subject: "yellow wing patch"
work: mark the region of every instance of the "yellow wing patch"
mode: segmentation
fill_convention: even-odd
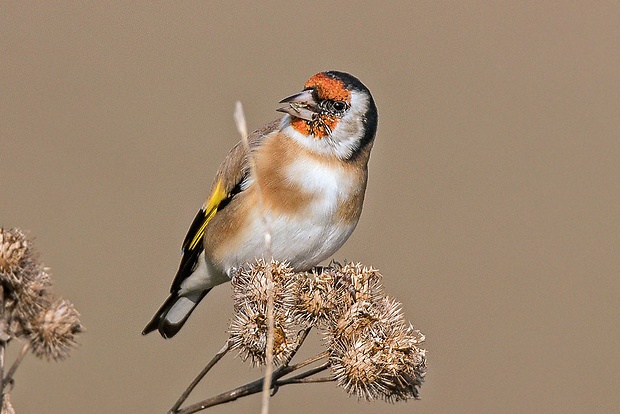
[[[202,239],[207,225],[215,214],[219,205],[227,196],[221,180],[218,181],[214,190],[204,206],[204,218],[199,229],[194,235],[189,245],[190,250],[194,249]]]

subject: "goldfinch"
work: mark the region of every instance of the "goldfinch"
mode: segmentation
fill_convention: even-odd
[[[255,131],[247,136],[254,169],[250,167],[245,147],[241,142],[234,146],[216,173],[210,195],[194,219],[182,244],[182,258],[167,299],[141,333],[147,334],[157,329],[164,338],[171,338],[178,332],[197,305],[213,287],[228,281],[242,265],[259,257],[287,262],[297,271],[309,270],[335,253],[347,240],[357,225],[362,209],[368,174],[367,166],[377,127],[378,113],[369,89],[351,74],[335,71],[325,71],[312,76],[301,91],[280,101],[284,106],[276,110],[285,114],[282,118]],[[271,235],[270,257],[266,257],[265,222]]]

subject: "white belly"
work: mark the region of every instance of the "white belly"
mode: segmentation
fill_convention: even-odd
[[[306,270],[318,264],[332,255],[341,247],[351,234],[357,223],[357,218],[347,222],[338,217],[338,207],[342,200],[349,197],[357,181],[346,172],[339,168],[332,168],[312,160],[292,164],[287,171],[287,178],[292,182],[297,183],[307,192],[312,194],[312,202],[308,204],[302,214],[291,215],[268,212],[262,218],[258,207],[252,215],[248,232],[244,232],[246,236],[241,248],[224,261],[224,266],[227,272],[231,267],[238,267],[258,257],[269,258],[265,248],[265,226],[271,234],[271,256],[276,260],[289,262],[295,270]]]
[[[356,223],[346,225],[342,224],[335,224],[330,220],[321,220],[316,217],[302,220],[294,217],[267,215],[266,219],[267,227],[271,237],[271,252],[267,252],[265,248],[265,227],[264,220],[259,217],[253,217],[250,231],[246,233],[252,235],[245,240],[237,251],[231,253],[224,263],[224,267],[227,272],[234,267],[238,267],[259,257],[267,259],[269,255],[279,261],[286,261],[296,270],[307,270],[328,258],[340,248],[348,238],[354,229]]]

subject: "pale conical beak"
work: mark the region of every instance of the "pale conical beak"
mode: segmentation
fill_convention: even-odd
[[[288,97],[280,101],[279,103],[287,103],[288,105],[277,109],[277,111],[289,114],[295,117],[310,121],[311,122],[318,113],[318,109],[317,104],[313,97],[313,90],[305,90],[301,92]]]

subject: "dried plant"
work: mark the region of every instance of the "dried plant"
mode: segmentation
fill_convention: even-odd
[[[79,320],[79,314],[69,301],[54,296],[50,291],[52,285],[48,270],[42,264],[32,248],[31,243],[20,229],[0,229],[0,377],[2,381],[1,393],[2,413],[14,413],[10,400],[10,390],[14,381],[14,375],[21,362],[30,349],[36,357],[49,360],[64,360],[76,343],[75,336],[83,330]],[[18,340],[23,343],[21,351],[6,374],[4,370],[5,364],[5,349],[12,340]]]
[[[232,282],[234,298],[234,316],[229,329],[230,335],[231,349],[238,349],[243,360],[250,358],[254,365],[264,365],[266,361],[266,356],[268,329],[267,318],[268,296],[267,292],[271,290],[274,300],[274,317],[273,356],[275,364],[280,364],[286,361],[293,353],[297,345],[297,327],[291,317],[296,305],[295,298],[289,292],[295,288],[296,280],[291,270],[283,266],[278,266],[274,263],[268,264],[259,259],[259,266],[250,267],[246,270],[239,272]],[[271,282],[267,276],[271,273]]]
[[[308,272],[294,273],[287,263],[256,261],[239,270],[232,280],[234,311],[229,330],[229,341],[185,391],[168,413],[189,414],[248,395],[261,392],[266,378],[262,378],[229,391],[184,408],[180,408],[193,389],[219,360],[229,351],[236,350],[243,360],[250,359],[253,365],[265,365],[267,350],[267,331],[266,316],[269,291],[273,297],[274,334],[272,351],[275,368],[270,377],[270,389],[274,392],[282,386],[293,383],[334,382],[357,399],[395,402],[419,398],[419,392],[426,370],[425,350],[421,348],[425,336],[405,320],[400,303],[385,294],[380,273],[375,269],[356,263],[341,265],[337,263]],[[325,351],[298,364],[289,364],[313,327],[322,333]],[[316,375],[326,370],[329,374],[321,377]]]
[[[358,263],[341,265],[334,262],[328,267],[314,269],[310,272],[295,272],[285,263],[258,259],[238,270],[232,277],[233,300],[233,316],[229,329],[229,338],[224,346],[189,385],[170,410],[168,414],[186,414],[193,413],[249,395],[262,393],[261,414],[269,412],[269,398],[282,386],[296,383],[335,382],[350,394],[368,401],[378,399],[393,402],[419,397],[418,389],[421,385],[426,371],[425,349],[419,348],[425,337],[404,319],[400,303],[386,296],[378,270]],[[208,372],[231,350],[236,350],[243,361],[249,359],[253,365],[265,365],[265,374],[262,378],[181,409],[182,405]],[[290,364],[312,328],[322,331],[326,350],[299,363]],[[248,156],[250,167],[256,176],[256,170],[247,139],[247,129],[242,107],[238,101],[235,113],[235,122]],[[266,255],[271,256],[271,231],[267,216],[263,215]],[[330,375],[319,377],[315,375],[328,370]],[[260,205],[262,201],[261,189],[257,186]]]

